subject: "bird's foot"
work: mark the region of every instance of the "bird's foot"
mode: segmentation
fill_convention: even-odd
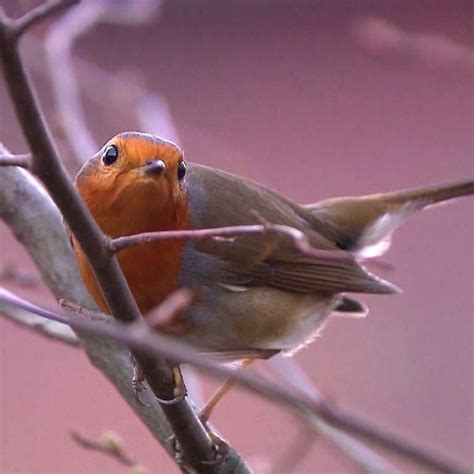
[[[168,399],[164,399],[156,397],[160,404],[169,405],[174,405],[182,401],[187,395],[187,391],[179,366],[173,366],[171,367],[174,383],[173,394],[173,398]]]

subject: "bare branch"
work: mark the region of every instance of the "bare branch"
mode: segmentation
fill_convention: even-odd
[[[366,428],[365,423],[355,419],[347,414],[341,415],[341,411],[335,411],[332,409],[329,413],[330,419],[335,419],[336,423],[327,420],[328,424],[332,424],[355,434],[363,433],[364,438],[379,444],[385,448],[403,455],[408,452],[408,457],[413,459],[422,464],[428,459],[428,464],[433,465],[432,457],[423,452],[419,453],[417,448],[414,448],[404,441],[392,437],[372,427]],[[7,183],[14,183],[13,175],[17,175],[16,178],[21,177],[24,182],[19,182],[18,187],[23,190],[28,188],[28,184],[33,189],[34,183],[23,170],[17,169],[4,169],[2,173],[8,173]],[[63,240],[65,243],[65,248],[64,252],[69,251],[70,262],[71,268],[75,268],[70,249],[67,245],[65,234],[58,238],[54,248],[50,248],[51,255],[47,261],[44,260],[41,264],[43,268],[47,268],[49,272],[51,267],[50,263],[53,259],[56,251],[56,258],[60,247],[58,247]],[[32,225],[38,218],[38,210],[33,206],[27,206],[27,209],[22,208],[21,212],[25,212],[30,210],[37,214],[26,221],[27,225]],[[40,192],[37,187],[39,196],[48,203],[50,203],[49,198]],[[71,291],[66,282],[63,295]],[[52,216],[59,220],[60,218],[56,210]],[[121,380],[123,390],[123,383],[127,384],[127,378]],[[438,461],[433,463],[437,466],[444,465]],[[96,359],[94,363],[103,364],[103,362]],[[75,276],[71,281],[77,281],[79,277]],[[295,406],[293,397],[290,405]],[[181,353],[180,360],[185,360]],[[107,360],[111,359],[112,355],[108,355]],[[22,235],[29,234],[23,230]],[[48,229],[55,227],[49,224]],[[223,375],[230,375],[232,374],[224,372]],[[379,435],[382,435],[382,441],[379,440]],[[64,282],[64,278],[60,278],[60,282]],[[6,190],[0,186],[0,191]],[[173,348],[178,347],[173,342]],[[41,222],[45,221],[42,215]],[[90,306],[90,302],[84,305]],[[345,428],[347,421],[349,426]],[[35,242],[32,243],[28,244],[32,246]],[[151,420],[146,418],[148,423]],[[128,359],[125,355],[123,359]],[[311,398],[311,403],[315,403]],[[13,200],[15,203],[19,200]],[[41,211],[46,215],[48,213]],[[0,172],[0,177],[3,175]],[[130,388],[127,385],[127,390]],[[36,239],[32,239],[34,242]],[[139,412],[143,416],[143,413]]]
[[[36,180],[24,170],[19,168],[0,168],[0,215],[15,233],[18,239],[29,252],[39,269],[44,280],[56,297],[62,297],[82,308],[96,308],[82,283],[74,256],[67,238],[61,216],[51,199]],[[160,441],[172,457],[174,453],[168,441],[172,434],[156,399],[149,391],[140,396],[147,406],[138,403],[132,389],[132,369],[128,349],[111,341],[79,333],[81,341],[91,361],[115,386],[158,441]],[[222,468],[233,468],[240,473],[249,472],[242,459],[231,449]],[[104,316],[110,321],[110,316]]]
[[[17,238],[27,249],[41,273],[44,281],[54,294],[74,300],[89,307],[94,307],[86,290],[81,283],[76,263],[66,236],[64,225],[60,213],[49,196],[31,174],[24,169],[13,167],[0,168],[0,217],[12,230]]]
[[[80,0],[50,0],[32,9],[14,22],[15,37],[19,37],[23,34],[30,28],[52,16],[59,13],[69,7],[80,2]]]
[[[149,232],[110,239],[106,242],[106,246],[110,251],[115,253],[125,248],[136,245],[142,245],[150,242],[162,240],[179,239],[204,240],[219,238],[232,238],[240,235],[259,234],[269,234],[273,233],[290,239],[298,250],[308,256],[327,261],[342,261],[353,260],[353,258],[349,253],[342,251],[326,251],[317,249],[311,246],[306,235],[298,229],[284,225],[278,224],[257,224],[253,225],[232,226],[209,229],[171,231]]]
[[[0,301],[0,314],[1,314],[8,319],[21,326],[29,328],[47,337],[74,347],[80,346],[80,341],[74,332],[69,326],[43,318],[23,309],[6,304],[2,301]],[[7,292],[3,288],[2,291]]]
[[[3,16],[0,20],[0,55],[3,65],[3,71],[14,107],[25,136],[33,154],[32,170],[44,183],[90,261],[108,305],[115,318],[124,322],[143,321],[142,317],[118,263],[115,258],[111,258],[104,244],[105,238],[97,224],[78,195],[61,162],[19,54],[17,41],[12,40],[11,20]],[[211,439],[186,397],[182,397],[171,404],[161,403],[162,408],[177,437],[186,462],[197,468],[203,463],[215,462],[216,454]],[[175,378],[172,370],[165,359],[145,357],[140,353],[135,353],[135,358],[139,363],[152,390],[159,400],[175,400]],[[45,17],[43,13],[31,14],[24,22],[27,26]],[[215,466],[215,470],[222,470],[222,465]],[[27,27],[17,25],[18,31]]]
[[[356,466],[366,472],[388,473],[396,471],[387,461],[354,438],[331,426],[319,418],[309,414],[301,418],[307,426],[305,430],[300,431],[299,442],[295,442],[285,455],[274,465],[273,472],[286,472],[288,469],[282,467],[296,464],[296,459],[301,459],[309,448],[308,446],[315,436],[302,436],[311,430],[316,432],[341,454],[350,460]],[[292,387],[297,388],[316,399],[321,399],[323,396],[292,358],[277,355],[269,360],[267,365],[283,379],[286,387]]]
[[[379,473],[390,474],[394,474],[398,472],[390,463],[355,439],[314,416],[310,416],[306,421],[311,424],[313,429],[323,436],[328,442],[348,459],[352,460],[352,464],[366,472],[374,474]]]
[[[53,24],[46,39],[47,61],[49,65],[49,76],[55,97],[56,105],[61,121],[61,127],[66,136],[73,155],[78,163],[82,163],[92,155],[97,149],[93,135],[89,129],[82,105],[80,89],[81,83],[76,78],[75,64],[72,59],[72,50],[76,41],[99,22],[109,22],[130,25],[141,24],[153,21],[160,10],[161,2],[157,0],[138,0],[122,2],[112,2],[108,0],[96,0],[81,3],[78,7],[69,12]],[[141,118],[140,110],[147,106],[153,110],[145,117],[159,120],[160,127],[165,124],[165,128],[160,131],[172,129],[170,116],[166,114],[166,108],[157,109],[153,108],[161,102],[157,102],[149,105],[142,90],[123,84],[123,77],[115,80],[128,91],[124,94],[130,102],[126,109],[136,108],[138,118]],[[111,77],[107,75],[106,80],[108,93],[116,88],[110,82]],[[97,75],[94,79],[94,88],[97,92]],[[150,130],[151,125],[148,123],[141,128]],[[109,101],[110,106],[116,101]],[[139,94],[131,93],[132,89]],[[173,136],[165,135],[173,140]],[[101,95],[101,102],[105,97]],[[152,127],[156,130],[161,128]],[[149,99],[153,100],[154,96]]]
[[[148,326],[152,328],[157,328],[171,319],[178,313],[187,309],[192,300],[192,291],[185,289],[180,289],[169,295],[157,308],[147,315],[146,321]],[[59,303],[60,307],[66,309],[84,317],[92,321],[110,321],[111,319],[110,315],[97,311],[90,310],[74,303],[63,298],[59,298]]]
[[[90,216],[81,205],[65,177],[53,145],[49,139],[47,131],[36,104],[16,50],[12,47],[11,38],[7,37],[7,33],[11,34],[11,23],[3,21],[0,30],[0,49],[6,49],[2,54],[4,67],[12,95],[16,99],[17,112],[22,121],[25,133],[33,150],[39,152],[33,164],[34,171],[41,177],[52,193],[61,209],[65,212],[66,218],[76,234],[81,245],[86,244],[86,252],[89,257],[97,255],[96,273],[111,308],[116,317],[124,321],[138,321],[134,328],[123,328],[119,325],[113,325],[128,334],[137,335],[141,337],[154,335],[147,331],[142,323],[142,319],[133,301],[118,267],[114,259],[110,259],[106,251],[106,240],[90,220]],[[359,421],[347,416],[326,404],[321,404],[319,414],[332,423],[346,423],[348,431],[355,430],[359,435],[383,445],[392,443],[392,447],[399,446],[394,451],[400,453],[411,453],[412,458],[429,465],[430,460],[430,456],[417,449],[400,442],[393,438],[387,444],[387,435],[378,433],[378,439],[371,439],[371,429]],[[151,366],[152,361],[143,357],[140,362],[144,365],[156,394],[171,389],[171,383],[160,385],[158,376],[164,376],[170,382],[169,371],[162,359],[158,365]],[[300,237],[289,230],[299,232],[298,230],[289,228],[285,230],[273,228],[269,225],[263,225],[263,232],[280,232],[293,240],[295,244],[304,252],[309,254],[313,251],[317,252],[318,258],[322,258],[320,251],[311,248],[308,242],[304,242]],[[198,432],[192,433],[187,441],[191,450],[196,439],[204,442],[198,447],[199,455],[195,453],[195,459],[199,461],[204,459],[209,446],[204,436],[199,435],[199,425],[192,425]],[[169,419],[180,424],[184,421],[193,421],[193,416],[188,416],[187,407],[183,405],[167,412]],[[155,356],[167,354],[166,350],[147,348],[134,340],[125,338],[123,341],[140,350],[145,349]],[[26,20],[26,26],[17,26],[18,35],[47,15],[37,15],[36,20],[32,14],[33,19]],[[33,99],[23,112],[19,110],[18,104],[21,97]],[[219,366],[207,365],[204,359],[195,363],[219,374]],[[28,131],[26,127],[28,117],[33,119],[33,131]],[[11,80],[16,75],[20,80],[20,84],[15,87]],[[174,356],[176,360],[181,361],[182,354],[178,351]],[[430,465],[442,469],[447,466],[440,463]],[[69,214],[64,210],[72,204],[73,210]],[[114,278],[118,278],[119,284],[110,283]],[[91,232],[91,239],[86,239],[86,232]],[[241,383],[251,385],[244,377]],[[78,212],[78,219],[73,218],[73,212]],[[105,267],[110,274],[109,279],[105,275]],[[194,238],[192,235],[187,237],[167,237],[170,238]],[[332,251],[326,258],[334,259]],[[59,177],[57,186],[52,182]],[[77,234],[76,230],[82,228],[82,233]],[[114,303],[114,296],[118,296],[119,300]],[[340,258],[350,258],[345,253]],[[97,334],[90,329],[89,334]],[[183,447],[186,451],[186,439]],[[93,324],[99,328],[98,323]],[[71,321],[67,318],[66,323]],[[116,338],[121,340],[117,334]],[[189,357],[194,353],[190,352]]]
[[[131,458],[127,455],[123,447],[123,443],[115,433],[111,432],[107,432],[103,433],[101,442],[89,439],[75,430],[71,430],[70,434],[73,440],[83,448],[99,452],[109,456],[125,466],[134,468],[134,472],[140,472],[142,471],[139,465]]]
[[[73,312],[77,314],[85,317],[90,320],[95,321],[110,321],[110,315],[97,311],[92,311],[74,303],[63,298],[60,298],[58,301],[60,307]]]
[[[68,140],[72,153],[77,163],[81,164],[98,149],[92,134],[88,127],[81,101],[81,96],[72,61],[72,48],[75,41],[82,35],[100,21],[107,9],[103,1],[99,0],[92,2],[84,2],[58,20],[53,24],[47,37],[45,44],[52,88],[58,113],[61,121],[61,128]]]
[[[56,297],[64,297],[75,302],[83,307],[96,308],[82,283],[74,256],[67,238],[61,216],[51,199],[37,182],[25,170],[17,168],[0,168],[0,216],[12,230],[18,239],[31,255],[42,275],[43,279]],[[81,341],[91,361],[115,386],[150,430],[156,439],[160,441],[171,455],[171,448],[166,441],[171,433],[155,398],[150,396],[146,403],[151,406],[149,410],[137,403],[131,387],[132,371],[128,350],[124,347],[80,333]]]
[[[2,154],[2,146],[0,142],[0,166],[15,166],[25,168],[29,168],[31,164],[31,154],[15,155],[10,155]]]
[[[147,323],[150,328],[158,328],[162,325],[168,322],[176,315],[188,308],[192,300],[192,292],[187,289],[181,289],[174,292],[169,296],[155,309],[147,316]]]
[[[232,378],[240,385],[260,395],[305,414],[310,413],[319,417],[327,424],[357,436],[424,467],[443,472],[465,472],[454,463],[442,459],[439,455],[431,453],[366,422],[333,406],[323,399],[314,399],[304,394],[290,391],[253,374],[234,370],[230,367],[219,365],[214,361],[198,353],[192,346],[169,336],[150,331],[145,325],[128,325],[113,321],[108,324],[75,317],[71,318],[39,307],[17,297],[5,292],[0,288],[0,301],[32,312],[40,316],[70,325],[73,329],[97,336],[109,338],[126,344],[130,347],[153,356],[164,356],[169,360],[177,362],[187,362],[200,368],[219,378]]]

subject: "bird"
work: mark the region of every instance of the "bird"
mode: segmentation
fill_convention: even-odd
[[[292,227],[303,234],[312,248],[320,250],[325,258],[305,253],[291,239],[270,233],[236,235],[230,239],[187,240],[181,239],[153,241],[119,250],[117,258],[132,293],[145,318],[172,293],[181,287],[192,290],[194,297],[189,307],[161,326],[159,330],[194,345],[201,352],[228,361],[266,359],[281,352],[291,354],[308,344],[321,330],[332,314],[365,315],[368,310],[353,294],[400,294],[400,288],[369,271],[364,265],[366,259],[380,255],[388,249],[393,231],[414,213],[438,203],[474,193],[474,179],[443,185],[356,197],[333,198],[307,205],[302,205],[262,185],[217,169],[186,161],[182,149],[174,143],[154,135],[138,132],[123,132],[112,138],[82,166],[75,178],[75,186],[102,231],[111,238],[158,231],[203,229],[266,223]],[[98,306],[105,312],[109,310],[87,258],[75,237],[70,236],[83,281]]]

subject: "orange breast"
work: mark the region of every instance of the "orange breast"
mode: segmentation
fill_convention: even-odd
[[[157,241],[124,249],[117,254],[117,258],[131,290],[141,311],[145,314],[158,305],[177,287],[185,242],[181,240],[171,240],[167,241]],[[141,197],[135,195],[136,203],[125,199],[119,206],[115,206],[96,212],[92,209],[94,216],[105,234],[115,237],[155,231],[183,229],[187,227],[188,217],[187,203],[183,200],[176,202],[171,202],[166,206],[158,208],[153,208],[153,203],[158,201],[152,196],[145,196]],[[86,256],[75,239],[73,239],[74,248],[82,277],[88,290],[100,308],[106,312],[110,312]],[[148,204],[139,206],[139,202]]]
[[[183,242],[173,241],[151,243],[137,247],[125,249],[119,252],[118,260],[126,278],[132,293],[142,313],[146,313],[162,302],[170,293],[176,289],[181,265]],[[106,312],[110,312],[87,259],[77,243],[75,245],[77,258],[81,275],[88,290],[100,308]]]

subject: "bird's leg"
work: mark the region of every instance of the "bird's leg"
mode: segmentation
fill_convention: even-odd
[[[174,381],[175,387],[174,385],[173,393],[174,397],[180,399],[186,396],[187,395],[187,391],[183,378],[180,367],[177,364],[176,366],[172,366],[172,370]]]
[[[156,397],[161,404],[172,405],[179,402],[188,394],[181,373],[179,366],[173,366],[171,367],[174,383],[173,394],[173,398],[169,399],[163,399]],[[140,398],[140,393],[146,389],[144,374],[132,353],[130,354],[133,370],[132,383],[132,387],[136,401],[144,406],[149,407],[149,405],[144,403]]]
[[[199,413],[199,417],[205,425],[208,421],[212,412],[221,400],[231,389],[235,384],[235,380],[232,378],[230,378],[215,392],[207,402],[201,409]],[[256,360],[251,358],[242,360],[240,364],[239,370],[243,370]]]

